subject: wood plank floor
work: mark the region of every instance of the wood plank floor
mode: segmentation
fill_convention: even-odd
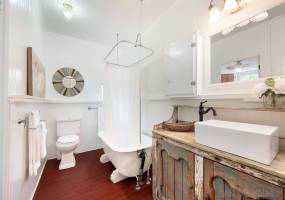
[[[34,200],[151,200],[152,196],[151,185],[146,185],[139,191],[134,190],[136,181],[135,178],[130,178],[114,185],[110,180],[109,177],[114,168],[110,163],[102,164],[99,162],[99,158],[102,153],[102,150],[97,150],[76,155],[77,166],[73,168],[60,171],[58,169],[59,161],[53,160],[48,161],[45,168],[34,198]]]

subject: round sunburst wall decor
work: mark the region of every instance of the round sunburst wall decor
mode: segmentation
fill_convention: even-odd
[[[54,75],[52,81],[54,87],[56,91],[60,94],[64,96],[69,97],[75,96],[82,92],[82,91],[84,87],[84,79],[82,75],[78,71],[73,68],[62,68],[58,70],[57,70]]]

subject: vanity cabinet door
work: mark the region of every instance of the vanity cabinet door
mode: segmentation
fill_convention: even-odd
[[[194,157],[193,153],[189,152],[185,150],[169,144],[163,141],[157,141],[156,145],[154,159],[153,164],[153,185],[154,199],[161,200],[161,199],[174,200],[190,200],[194,199]]]
[[[269,183],[262,180],[243,173],[231,168],[209,160],[204,159],[204,200],[245,200],[249,199],[262,200],[283,200],[283,190],[282,188]]]

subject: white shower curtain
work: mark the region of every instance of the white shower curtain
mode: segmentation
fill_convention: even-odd
[[[140,101],[139,66],[135,66],[130,68],[124,68],[112,65],[108,65],[105,67],[104,94],[104,134],[112,144],[120,148],[136,147],[140,145]]]

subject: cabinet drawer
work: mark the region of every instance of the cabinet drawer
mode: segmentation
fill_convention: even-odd
[[[283,188],[277,186],[269,183],[262,180],[238,171],[234,169],[220,164],[206,159],[204,161],[204,198],[210,200],[214,199],[221,200],[219,199],[228,200],[251,199],[263,200],[261,199],[276,200],[283,200]]]

